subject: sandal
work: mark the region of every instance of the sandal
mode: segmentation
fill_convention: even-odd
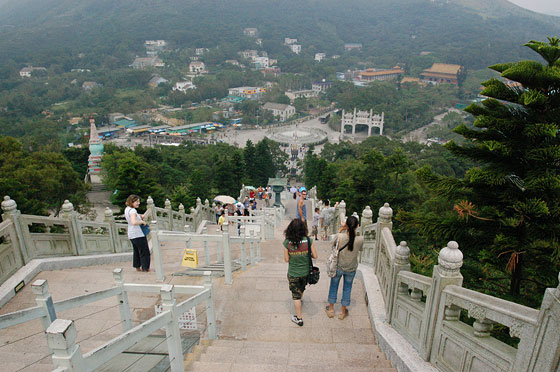
[[[338,318],[341,320],[345,319],[349,314],[348,309],[345,309],[341,314],[340,313]]]
[[[333,318],[335,315],[334,311],[331,311],[329,306],[326,306],[325,311],[327,315],[329,318]]]

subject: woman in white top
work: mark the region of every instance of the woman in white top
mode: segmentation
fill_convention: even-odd
[[[126,203],[127,206],[124,213],[128,226],[128,237],[131,241],[133,248],[133,267],[135,267],[137,271],[149,272],[150,262],[150,254],[147,239],[139,225],[146,225],[147,223],[143,221],[144,215],[140,215],[137,213],[137,209],[140,203],[140,197],[133,194],[127,198]]]

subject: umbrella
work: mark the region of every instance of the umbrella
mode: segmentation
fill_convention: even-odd
[[[291,193],[295,193],[299,190],[295,187],[291,187],[290,190]]]
[[[250,190],[255,190],[256,188],[252,186],[245,186],[245,189]]]
[[[225,195],[217,195],[213,200],[217,202],[220,202],[224,204],[232,204],[236,202],[236,200],[232,197]]]

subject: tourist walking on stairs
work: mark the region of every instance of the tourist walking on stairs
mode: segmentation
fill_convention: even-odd
[[[139,225],[148,225],[144,220],[145,215],[139,215],[137,209],[140,203],[140,196],[132,194],[127,199],[125,203],[127,207],[126,206],[124,214],[128,225],[128,237],[131,241],[133,248],[133,267],[135,267],[137,271],[149,272],[150,264],[150,253],[147,238]]]
[[[358,253],[362,250],[363,244],[363,236],[356,236],[356,229],[358,226],[358,222],[357,218],[353,216],[349,216],[337,235],[333,243],[335,247],[338,241],[339,250],[336,275],[331,278],[328,299],[328,304],[325,310],[328,317],[332,319],[335,315],[334,305],[337,301],[337,295],[339,284],[342,277],[343,281],[343,290],[341,303],[342,307],[339,315],[339,319],[343,320],[349,315],[348,308],[350,304],[351,292],[354,279],[358,265]]]
[[[307,225],[300,219],[297,218],[292,220],[284,232],[286,240],[283,242],[284,248],[284,260],[289,263],[287,276],[296,314],[292,316],[291,320],[299,326],[303,326],[302,311],[302,298],[307,282],[307,277],[309,273],[309,246],[312,258],[318,258],[317,253],[315,248],[312,243],[312,239],[308,237]]]

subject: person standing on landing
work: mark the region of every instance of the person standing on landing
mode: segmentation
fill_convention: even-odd
[[[292,220],[284,232],[286,240],[283,242],[284,248],[284,259],[289,265],[287,276],[296,314],[292,316],[291,320],[299,326],[303,326],[302,311],[302,300],[303,293],[307,284],[307,277],[309,273],[309,245],[311,245],[311,257],[316,259],[318,256],[315,248],[312,243],[312,239],[308,237],[307,225],[300,219],[297,218]]]
[[[140,196],[132,194],[127,199],[125,203],[127,206],[124,213],[128,226],[128,237],[131,241],[133,248],[133,267],[135,267],[137,271],[149,272],[150,262],[150,253],[147,239],[139,225],[146,225],[147,223],[143,220],[146,215],[140,215],[137,213],[137,209],[140,203]]]
[[[358,222],[357,218],[353,216],[349,216],[344,224],[341,228],[333,244],[336,245],[338,241],[339,250],[336,275],[331,278],[328,299],[328,304],[325,310],[328,317],[331,318],[335,316],[334,305],[337,301],[337,294],[340,281],[343,277],[343,290],[341,303],[342,307],[338,318],[341,320],[345,319],[349,313],[347,308],[350,304],[351,292],[354,279],[358,265],[358,254],[363,248],[363,236],[356,236],[356,229],[358,226]]]
[[[307,194],[307,189],[306,191],[305,187],[301,187],[299,191],[300,191],[300,196],[298,200],[297,201],[297,218],[299,219],[307,225],[306,207],[305,202]]]

